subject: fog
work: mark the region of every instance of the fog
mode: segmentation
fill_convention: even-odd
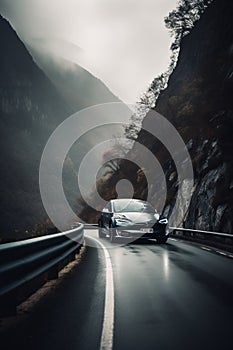
[[[134,103],[155,77],[167,69],[169,62],[170,53],[169,48],[171,41],[170,35],[164,25],[164,17],[176,6],[177,0],[19,0],[0,0],[0,13],[8,19],[24,41],[35,46],[43,42],[47,49],[65,58],[76,62],[99,78],[119,97],[126,103]]]

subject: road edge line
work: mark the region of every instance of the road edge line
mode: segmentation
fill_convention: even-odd
[[[114,323],[114,291],[113,272],[111,260],[109,253],[106,247],[99,241],[91,236],[86,235],[84,236],[93,240],[102,248],[104,252],[106,269],[105,284],[105,298],[104,315],[102,328],[102,332],[99,350],[112,350],[113,346]]]

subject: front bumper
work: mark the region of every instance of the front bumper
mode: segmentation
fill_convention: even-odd
[[[145,228],[141,229],[133,229],[121,228],[117,227],[115,233],[116,231],[116,237],[120,238],[137,239],[153,239],[165,237],[169,238],[169,231],[165,229],[166,230],[157,230]]]

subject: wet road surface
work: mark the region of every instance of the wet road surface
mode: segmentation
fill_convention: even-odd
[[[158,245],[152,241],[145,243],[137,242],[126,245],[112,245],[105,239],[98,240],[96,230],[86,230],[87,250],[80,264],[72,270],[54,291],[44,298],[35,306],[26,319],[7,331],[1,334],[1,349],[59,349],[101,350],[150,349],[166,350],[175,349],[233,349],[232,333],[233,327],[233,259],[218,255],[191,244],[169,239],[166,245]],[[106,277],[109,291],[106,295]],[[113,290],[109,287],[113,277]]]

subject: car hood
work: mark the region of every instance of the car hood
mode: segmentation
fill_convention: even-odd
[[[146,222],[152,223],[153,221],[153,223],[157,222],[157,220],[155,216],[155,213],[150,213],[132,212],[124,212],[115,214],[117,217],[117,215],[121,215],[125,217],[125,218],[129,220],[133,223],[135,224],[140,223],[148,223]]]

